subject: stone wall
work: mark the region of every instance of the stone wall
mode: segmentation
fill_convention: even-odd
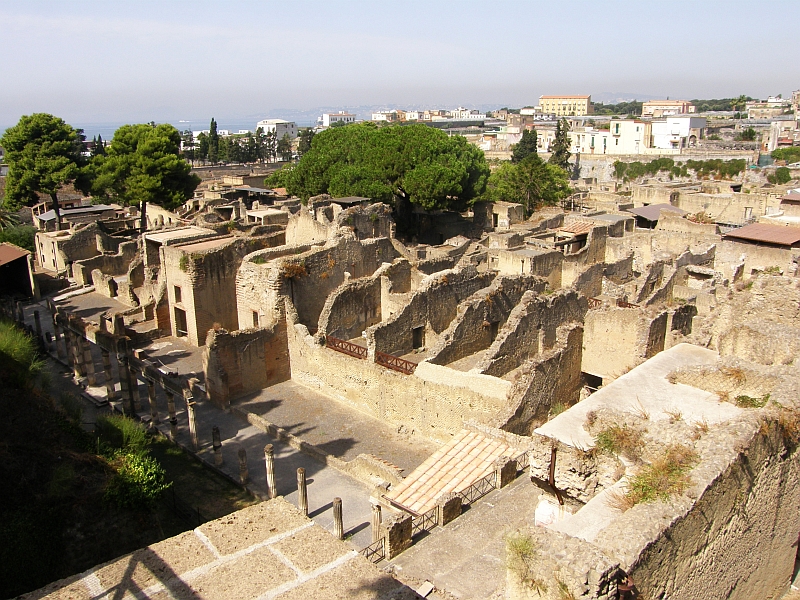
[[[588,298],[599,296],[603,290],[603,279],[606,268],[605,264],[601,262],[585,268],[576,275],[571,287]]]
[[[139,240],[133,240],[120,243],[116,254],[103,254],[90,258],[77,261],[73,263],[72,271],[73,277],[78,285],[87,285],[91,284],[92,278],[91,272],[97,268],[102,274],[114,276],[125,275],[131,262],[137,254],[139,247]],[[102,239],[100,234],[97,235],[98,242]]]
[[[701,233],[684,233],[652,230],[648,232],[639,232],[620,238],[607,238],[605,263],[610,264],[628,257],[632,252],[634,256],[633,270],[642,272],[651,264],[657,260],[665,260],[665,254],[676,257],[689,250],[696,254],[707,251],[709,247],[720,242],[720,236]]]
[[[203,365],[207,397],[220,408],[228,408],[231,401],[247,393],[259,391],[276,383],[290,379],[291,375],[285,320],[281,320],[270,327],[229,332],[221,329],[209,331],[206,340],[206,347],[203,353]]]
[[[553,347],[523,364],[516,377],[509,395],[509,405],[507,411],[500,415],[503,429],[521,435],[530,435],[534,428],[546,421],[548,414],[555,405],[567,407],[579,401],[583,382],[581,367],[583,328],[581,324],[574,322],[558,327]]]
[[[290,302],[287,300],[288,338],[292,376],[293,380],[340,400],[361,411],[413,433],[444,442],[460,430],[465,419],[472,419],[480,423],[494,426],[496,417],[507,403],[506,396],[511,383],[493,377],[473,376],[436,365],[419,366],[415,374],[407,375],[381,367],[370,360],[358,359],[324,347],[298,321]]]
[[[458,306],[457,315],[446,330],[442,334],[440,341],[432,350],[427,360],[434,364],[445,365],[471,355],[489,347],[523,295],[528,290],[544,291],[545,281],[530,275],[516,277],[498,276],[489,287],[479,290]]]
[[[714,224],[695,223],[676,213],[668,211],[663,211],[660,216],[654,231],[663,231],[679,233],[687,233],[701,235],[714,235],[718,233],[718,227]]]
[[[587,299],[573,290],[563,290],[551,295],[541,295],[533,291],[527,291],[514,309],[495,340],[475,368],[480,373],[501,377],[521,365],[526,361],[555,346],[557,341],[557,331],[560,326],[570,323],[583,323],[587,310]]]
[[[692,214],[703,212],[710,216],[715,222],[732,223],[744,223],[748,218],[777,213],[780,206],[779,193],[770,194],[762,193],[740,193],[732,192],[720,194],[711,194],[692,192],[681,192],[673,204],[682,209]]]
[[[379,277],[370,277],[345,282],[339,288],[329,295],[320,315],[317,335],[325,336],[329,335],[340,339],[349,340],[360,336],[365,329],[381,321],[381,281]]]
[[[773,267],[778,267],[784,274],[793,274],[796,267],[796,260],[800,253],[800,249],[774,246],[764,244],[752,243],[730,239],[725,239],[719,244],[714,268],[722,273],[727,277],[733,279],[733,271],[734,265],[744,262],[743,279],[750,279],[754,273]]]
[[[424,327],[424,347],[432,347],[438,340],[439,336],[450,324],[457,314],[458,305],[478,290],[489,285],[496,275],[489,273],[478,273],[474,267],[466,267],[459,270],[449,270],[427,278],[419,289],[414,293],[406,306],[383,322],[367,330],[367,342],[372,355],[376,351],[397,355],[407,354],[414,350],[413,329]]]
[[[309,244],[315,242],[323,242],[328,239],[330,233],[336,231],[328,224],[318,221],[307,207],[303,206],[298,212],[290,217],[286,229],[286,244],[293,245]]]
[[[604,226],[599,226],[592,229],[587,235],[586,245],[575,253],[565,253],[562,268],[561,286],[570,287],[583,270],[588,266],[604,262],[606,254],[606,242],[608,235],[608,228]]]

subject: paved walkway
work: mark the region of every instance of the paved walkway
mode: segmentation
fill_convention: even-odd
[[[405,470],[405,476],[423,462],[438,448],[439,444],[418,436],[399,433],[396,427],[364,413],[342,402],[305,387],[293,381],[285,381],[250,395],[233,403],[236,407],[258,415],[322,450],[348,462],[361,453],[369,453],[392,463]]]
[[[517,529],[534,524],[534,513],[540,492],[527,476],[523,475],[501,490],[492,492],[475,503],[465,513],[443,528],[438,528],[391,561],[395,568],[395,576],[408,585],[415,587],[425,580],[432,582],[438,590],[443,590],[457,599],[501,599],[505,597],[506,569],[504,565],[505,537]]]

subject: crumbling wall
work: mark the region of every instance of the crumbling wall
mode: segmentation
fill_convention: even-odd
[[[598,296],[602,293],[603,281],[606,265],[601,262],[590,266],[586,268],[575,277],[572,286],[575,290],[589,298]]]
[[[332,336],[340,339],[349,340],[360,336],[365,329],[381,321],[381,278],[370,277],[345,282],[339,288],[329,295],[320,315],[317,335],[326,336]]]
[[[305,244],[310,244],[314,242],[323,242],[328,239],[329,235],[335,233],[335,228],[330,226],[317,220],[314,215],[307,207],[303,206],[296,214],[290,216],[286,228],[286,244],[295,246]]]
[[[800,249],[794,249],[755,243],[741,242],[730,239],[724,239],[719,245],[714,268],[724,274],[727,278],[734,279],[733,269],[740,263],[744,263],[743,278],[746,280],[751,278],[754,274],[767,269],[779,269],[781,273],[792,274],[796,267],[795,261],[800,254]]]
[[[755,363],[768,365],[777,364],[792,364],[800,355],[800,327],[768,322],[760,320],[754,323],[744,323],[733,326],[721,335],[718,342],[718,348],[721,355],[726,356],[735,356]]]
[[[103,254],[74,262],[72,270],[73,277],[78,285],[89,285],[92,281],[92,271],[96,269],[105,275],[116,276],[125,275],[131,262],[139,251],[139,240],[121,242],[117,254]],[[98,233],[97,237],[99,242],[102,236]]]
[[[512,312],[503,328],[480,362],[475,367],[476,372],[501,377],[521,365],[526,361],[555,346],[557,342],[557,331],[560,326],[570,323],[583,323],[588,307],[586,298],[573,290],[563,290],[551,295],[541,295],[533,291],[527,291]]]
[[[518,372],[509,395],[509,405],[500,417],[503,429],[521,435],[530,435],[533,429],[545,421],[550,410],[557,405],[566,407],[578,402],[583,384],[581,368],[583,329],[582,324],[574,322],[558,327],[554,346],[549,350],[526,362]]]
[[[561,285],[565,287],[572,286],[574,282],[580,274],[588,266],[604,262],[606,255],[606,241],[608,237],[608,228],[604,226],[597,226],[588,232],[585,246],[576,252],[572,253],[565,253],[563,261],[562,268]]]
[[[446,330],[442,334],[440,341],[431,351],[428,361],[434,364],[445,365],[471,355],[490,346],[499,331],[525,292],[531,288],[539,292],[544,290],[546,282],[534,276],[522,276],[516,277],[498,276],[489,287],[477,291],[458,307],[457,315]]]
[[[349,227],[353,232],[356,238],[360,240],[383,237],[388,238],[394,237],[394,222],[391,215],[391,207],[382,203],[376,203],[365,207],[357,206],[344,210],[336,217],[336,221],[339,226]]]
[[[633,277],[633,269],[634,253],[630,252],[628,255],[611,262],[604,263],[604,277],[616,284],[620,285],[630,281]]]
[[[231,401],[247,393],[257,391],[283,381],[290,380],[291,372],[285,321],[281,320],[268,327],[229,332],[222,329],[209,331],[206,340],[206,347],[203,353],[203,366],[207,397],[220,408],[228,408]]]
[[[449,270],[425,280],[423,284],[413,295],[405,307],[385,321],[367,330],[367,343],[371,353],[378,351],[389,354],[400,355],[409,353],[414,349],[413,330],[420,327],[424,328],[424,345],[429,348],[438,340],[438,336],[447,328],[457,313],[458,305],[478,290],[489,285],[494,278],[494,274],[486,273],[479,274],[474,267],[469,266],[459,270]]]

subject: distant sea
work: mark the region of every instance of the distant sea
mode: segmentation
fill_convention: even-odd
[[[82,128],[87,139],[90,140],[100,134],[104,140],[110,141],[115,131],[121,126],[128,123],[118,122],[88,123],[83,122],[72,122],[71,125],[76,128]],[[219,130],[228,130],[232,133],[236,133],[241,130],[255,131],[257,122],[262,119],[217,119],[217,125]],[[210,119],[206,120],[179,120],[157,121],[158,124],[166,122],[176,127],[179,131],[190,130],[195,131],[209,129]],[[315,125],[315,119],[303,121],[296,120],[297,125],[303,127]]]

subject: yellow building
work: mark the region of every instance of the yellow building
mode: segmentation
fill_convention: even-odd
[[[582,116],[594,113],[591,101],[591,95],[585,96],[541,96],[539,100],[541,112],[548,114],[554,114],[559,117],[564,116]]]

